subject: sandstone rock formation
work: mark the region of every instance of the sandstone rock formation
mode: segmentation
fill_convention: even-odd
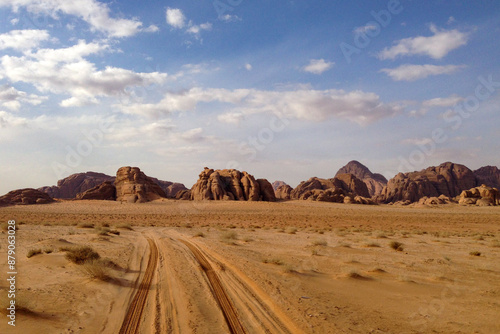
[[[267,180],[261,179],[257,180],[251,175],[246,172],[241,172],[234,169],[215,170],[205,167],[203,171],[200,173],[199,178],[195,185],[191,188],[190,197],[194,200],[229,200],[252,201],[276,201],[272,186]]]
[[[272,184],[272,186],[275,191],[280,187],[288,184],[283,181],[274,181]]]
[[[12,191],[3,196],[0,197],[0,206],[17,205],[47,204],[55,201],[47,194],[38,190],[30,188],[26,188]]]
[[[77,194],[76,199],[81,200],[109,200],[113,201],[116,200],[116,188],[111,181],[107,181],[99,185],[84,192]]]
[[[472,188],[476,186],[476,179],[472,171],[463,165],[448,162],[435,167],[430,167],[424,170],[418,172],[400,173],[390,180],[382,192],[377,198],[378,201],[386,203],[395,202],[418,202],[423,196],[432,197],[439,197],[441,194],[451,198],[458,196],[464,190]]]
[[[131,203],[142,203],[162,198],[166,198],[166,194],[156,182],[151,178],[147,176],[137,167],[121,167],[117,172],[116,178],[114,184],[116,188],[116,200]]]
[[[429,197],[425,196],[421,198],[418,202],[418,204],[428,206],[432,206],[444,204],[448,204],[453,203],[453,200],[448,197],[444,195],[440,195],[439,197]]]
[[[500,170],[498,167],[494,166],[485,166],[485,167],[478,168],[480,169],[474,171],[474,175],[476,176],[477,181],[477,185],[481,185],[484,184],[488,186],[493,187],[497,189],[500,189]]]
[[[369,197],[379,195],[387,184],[387,180],[382,174],[373,173],[364,165],[357,161],[350,161],[348,164],[339,169],[335,176],[342,174],[352,174],[365,183],[368,189],[369,193]]]
[[[182,200],[190,200],[191,198],[191,190],[181,190],[176,193],[175,199]]]
[[[459,204],[463,205],[467,205],[488,206],[500,205],[500,192],[495,188],[489,187],[483,184],[484,185],[467,190],[462,191],[459,197]]]
[[[184,184],[167,181],[160,180],[156,178],[150,177],[154,182],[158,184],[165,193],[168,198],[175,198],[178,192],[183,190],[187,190],[187,189],[184,185]]]
[[[342,203],[372,204],[366,184],[351,174],[340,174],[336,177],[331,179],[323,179],[314,177],[302,182],[294,189],[290,192],[290,198],[294,199],[322,201]]]
[[[85,173],[80,173],[74,174],[66,178],[62,179],[57,182],[57,186],[43,187],[38,189],[38,190],[46,193],[50,196],[54,198],[69,199],[75,198],[77,194],[81,193],[99,185],[106,181],[114,182],[114,177],[105,174],[92,172],[87,172]]]
[[[291,198],[291,193],[293,189],[292,187],[286,184],[282,185],[281,185],[276,189],[275,190],[275,195],[276,199],[281,200],[290,200]]]

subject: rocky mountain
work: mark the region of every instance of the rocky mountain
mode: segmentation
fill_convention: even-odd
[[[163,181],[156,178],[150,177],[152,180],[160,186],[167,196],[169,198],[175,198],[178,192],[183,190],[187,190],[187,189],[184,185],[184,184],[167,181]]]
[[[293,190],[294,189],[290,186],[286,184],[282,185],[281,185],[276,189],[275,190],[275,195],[276,199],[283,200],[290,200],[291,198],[291,193]]]
[[[114,177],[102,173],[90,172],[84,173],[79,173],[71,175],[69,177],[62,179],[57,182],[57,186],[43,187],[37,190],[47,193],[50,197],[54,198],[69,199],[75,198],[77,194],[84,192],[101,184],[106,181],[114,182]]]
[[[26,188],[12,191],[0,197],[0,206],[17,205],[45,204],[54,202],[54,200],[47,194],[38,190],[30,188]]]
[[[205,167],[203,171],[199,174],[199,178],[195,185],[191,188],[190,197],[193,200],[229,200],[252,201],[276,201],[272,185],[265,179],[256,179],[250,174],[233,169],[215,170]]]
[[[113,201],[116,200],[116,188],[112,181],[106,181],[101,184],[84,192],[77,194],[76,199],[81,200],[109,200]]]
[[[335,176],[342,174],[352,174],[365,183],[368,189],[370,196],[374,196],[379,195],[387,184],[387,180],[382,174],[373,173],[365,166],[359,162],[353,160],[346,165],[339,169]]]
[[[500,170],[498,167],[494,166],[486,166],[478,169],[473,172],[476,177],[477,181],[477,184],[480,185],[484,184],[488,186],[496,188],[500,190]]]
[[[137,167],[121,167],[117,172],[116,178],[114,184],[116,188],[116,200],[119,201],[131,203],[141,203],[167,197],[165,192],[161,188],[153,179],[147,176]]]
[[[471,189],[477,185],[477,181],[473,172],[468,168],[462,165],[450,162],[446,162],[436,167],[430,167],[419,172],[399,173],[387,183],[382,192],[377,198],[378,201],[385,203],[403,201],[416,202],[423,197],[438,197],[442,195],[452,198],[458,196],[464,190]]]
[[[290,195],[290,199],[311,200],[344,203],[358,203],[367,204],[371,203],[369,192],[365,183],[352,174],[338,174],[335,178],[325,179],[314,177],[300,183],[296,188],[291,191]]]
[[[283,181],[274,181],[272,184],[272,186],[275,191],[280,187],[288,184]]]

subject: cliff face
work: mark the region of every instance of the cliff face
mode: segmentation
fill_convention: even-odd
[[[79,173],[71,175],[69,177],[62,179],[57,182],[57,186],[52,186],[39,188],[38,190],[46,193],[50,196],[54,198],[69,199],[73,199],[80,193],[84,192],[101,184],[107,181],[114,182],[114,177],[102,173],[90,172],[84,173]]]
[[[351,161],[346,165],[338,170],[335,176],[342,174],[352,174],[365,183],[368,189],[370,197],[379,195],[387,184],[387,179],[383,175],[379,174],[373,173],[365,166],[357,161]]]
[[[123,167],[118,170],[114,184],[116,188],[116,200],[132,203],[141,203],[167,197],[165,193],[157,183],[147,176],[137,167]]]

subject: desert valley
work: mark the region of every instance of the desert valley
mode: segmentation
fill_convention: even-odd
[[[0,219],[3,225],[0,251],[7,253],[7,222],[15,219],[17,244],[17,324],[14,330],[4,322],[0,323],[1,333],[431,333],[498,333],[500,329],[497,315],[500,311],[500,228],[499,193],[500,171],[494,166],[473,171],[462,165],[447,163],[417,172],[397,175],[389,181],[354,160],[341,168],[332,179],[310,178],[293,189],[283,182],[269,182],[240,171],[204,169],[191,189],[177,183],[158,180],[147,176],[138,168],[122,167],[115,177],[92,172],[73,175],[51,187],[14,191],[0,198]],[[0,285],[3,301],[9,286],[4,280]],[[7,256],[0,257],[2,272],[7,266]]]

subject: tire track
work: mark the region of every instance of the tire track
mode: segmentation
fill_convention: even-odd
[[[209,281],[216,299],[223,312],[223,314],[232,334],[245,334],[247,333],[243,327],[232,303],[225,291],[219,278],[206,258],[200,250],[193,244],[185,240],[179,240],[188,247],[202,267]]]
[[[150,250],[149,258],[146,270],[142,281],[128,309],[120,330],[119,334],[136,334],[138,331],[143,311],[154,275],[158,261],[158,248],[155,242],[151,239],[147,238]]]

